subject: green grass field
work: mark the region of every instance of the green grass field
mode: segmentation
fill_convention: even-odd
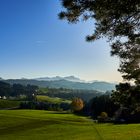
[[[55,97],[51,97],[43,95],[37,95],[36,97],[38,101],[48,102],[53,103],[71,103],[71,101],[69,100],[65,100],[61,98]]]
[[[96,124],[92,122],[93,121],[84,117],[76,116],[72,114],[68,114],[56,112],[43,111],[31,110],[1,110],[0,113],[0,140],[140,140],[140,124],[119,125],[107,124]]]

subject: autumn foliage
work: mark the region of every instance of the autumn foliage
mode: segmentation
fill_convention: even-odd
[[[75,111],[79,111],[83,109],[84,105],[84,103],[82,99],[80,98],[74,98],[71,104],[71,106],[74,112]]]

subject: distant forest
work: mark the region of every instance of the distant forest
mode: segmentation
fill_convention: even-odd
[[[94,97],[99,96],[105,93],[93,90],[79,90],[73,89],[57,88],[41,88],[35,85],[31,85],[27,84],[29,85],[15,84],[11,84],[1,81],[0,82],[0,96],[3,97],[1,96],[6,96],[7,98],[11,96],[12,97],[18,97],[22,95],[24,95],[30,97],[33,95],[46,95],[52,97],[57,97],[65,99],[72,99],[76,97],[82,98],[84,101],[88,101]]]

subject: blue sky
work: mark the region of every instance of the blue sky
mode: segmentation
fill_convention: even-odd
[[[121,76],[117,71],[119,64],[118,59],[110,56],[110,49],[109,44],[104,40],[99,40],[93,43],[87,43],[85,40],[85,36],[93,32],[94,28],[94,25],[92,21],[85,22],[81,22],[73,25],[69,24],[65,21],[60,21],[57,15],[62,9],[59,1],[53,0],[0,0],[0,67],[0,77],[7,78],[19,78],[23,77],[28,78],[50,76],[57,76],[55,75],[63,76],[74,75],[82,79],[89,80],[121,81]]]

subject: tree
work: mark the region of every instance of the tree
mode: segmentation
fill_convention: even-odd
[[[25,86],[24,86],[20,84],[13,84],[12,87],[12,91],[11,96],[16,96],[25,95],[26,93],[25,94],[26,89],[25,91]]]
[[[27,99],[31,101],[36,100],[36,95],[38,90],[38,86],[33,85],[29,85],[29,83],[26,87],[26,89]]]
[[[135,108],[139,108],[140,106],[140,50],[140,1],[138,0],[83,0],[61,0],[62,6],[66,9],[59,14],[60,19],[66,19],[70,23],[76,23],[82,20],[95,20],[95,29],[93,34],[86,37],[86,41],[94,41],[103,37],[106,37],[110,43],[111,49],[111,56],[117,55],[120,60],[120,66],[118,70],[122,73],[123,78],[128,81],[134,81],[135,85],[133,87],[127,83],[118,85],[113,93],[112,97],[115,103],[117,103],[121,106],[125,106],[127,108],[131,107],[131,113],[135,112]]]
[[[105,112],[101,112],[100,116],[98,116],[98,122],[107,122],[109,118],[108,119],[108,114]]]
[[[111,44],[112,49],[111,54],[113,55],[117,55],[120,59],[120,67],[119,71],[123,74],[123,78],[127,80],[134,80],[137,85],[139,85],[140,83],[140,1],[138,0],[127,0],[123,1],[119,0],[61,0],[62,5],[66,10],[61,12],[59,15],[60,19],[64,19],[68,20],[69,23],[76,23],[81,20],[95,19],[95,30],[93,34],[89,36],[86,37],[87,41],[93,41],[99,39],[103,37],[107,37],[109,40]]]
[[[120,84],[116,86],[116,91],[114,91],[112,95],[112,99],[114,100],[115,104],[117,104],[121,106],[122,107],[128,108],[129,109],[131,113],[135,113],[138,109],[139,107],[140,109],[140,86],[132,86],[128,83],[120,83]]]
[[[78,98],[74,98],[72,101],[71,105],[73,110],[75,111],[79,111],[83,109],[84,105],[84,103],[82,99]]]
[[[106,112],[110,118],[111,117],[112,117],[117,109],[118,109],[119,106],[114,104],[114,103],[110,97],[109,95],[104,95],[97,97],[93,98],[90,102],[90,106],[91,114],[93,118],[97,118],[101,113],[102,112]]]
[[[0,96],[10,96],[11,92],[11,88],[10,84],[6,83],[2,81],[0,81]]]

